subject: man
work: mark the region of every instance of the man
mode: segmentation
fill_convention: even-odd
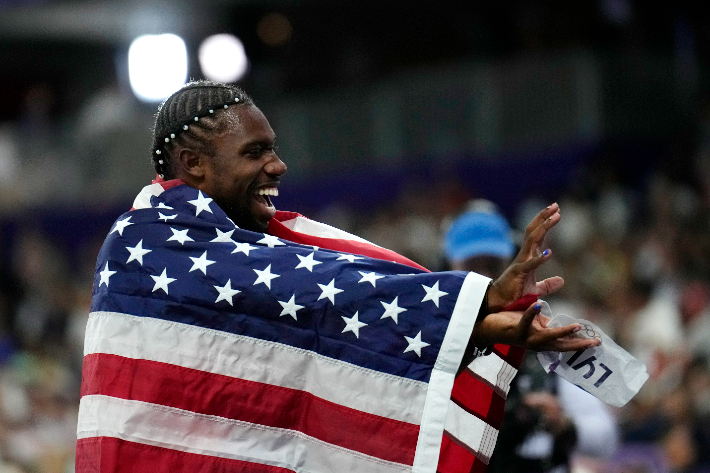
[[[558,206],[547,207],[531,222],[520,254],[497,282],[471,272],[429,273],[406,258],[346,233],[289,212],[277,212],[271,201],[287,168],[276,153],[275,135],[264,115],[239,88],[209,82],[188,84],[162,103],[156,118],[152,155],[159,179],[139,193],[132,210],[118,219],[98,256],[92,311],[87,328],[77,447],[77,471],[294,471],[325,472],[456,471],[463,457],[449,454],[463,448],[469,465],[486,463],[494,446],[496,432],[470,412],[453,413],[452,387],[459,368],[486,367],[477,383],[505,393],[515,369],[506,362],[507,347],[496,348],[489,365],[476,361],[475,354],[497,342],[539,349],[576,350],[593,346],[598,342],[573,336],[578,326],[548,329],[533,295],[514,310],[502,310],[526,294],[547,294],[562,287],[561,277],[535,283],[534,270],[551,256],[539,250],[546,232],[560,220]]]

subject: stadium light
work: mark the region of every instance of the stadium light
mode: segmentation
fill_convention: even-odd
[[[243,44],[238,38],[230,34],[219,34],[208,37],[204,40],[200,46],[198,53],[198,57],[203,75],[207,78],[218,82],[229,83],[235,82],[244,76],[248,68],[248,61]]]
[[[129,82],[134,93],[141,101],[152,102],[161,101],[180,88],[187,81],[188,66],[187,51],[183,39],[173,34],[162,34],[160,35],[145,35],[137,37],[129,47],[128,56]]]

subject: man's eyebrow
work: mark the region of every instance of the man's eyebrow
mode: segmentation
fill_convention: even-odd
[[[255,145],[273,145],[276,141],[276,136],[274,136],[273,139],[261,138],[257,138],[253,140],[247,142],[242,146],[247,147]]]

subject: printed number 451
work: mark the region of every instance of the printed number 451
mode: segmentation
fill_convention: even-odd
[[[586,379],[588,379],[594,375],[596,368],[595,364],[596,358],[595,356],[591,356],[573,365],[577,360],[586,350],[579,350],[574,353],[566,362],[567,365],[571,366],[573,370],[578,370],[586,366],[589,370],[582,376]],[[612,370],[599,361],[599,366],[605,370],[601,377],[593,385],[598,388],[606,381],[613,372]]]

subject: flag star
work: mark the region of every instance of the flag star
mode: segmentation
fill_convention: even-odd
[[[255,243],[261,244],[265,244],[270,248],[274,248],[275,246],[286,245],[282,242],[276,237],[272,235],[264,234],[264,238],[263,238]]]
[[[283,309],[279,316],[282,316],[287,314],[292,316],[294,320],[297,320],[297,316],[296,312],[305,307],[295,303],[295,294],[291,296],[288,302],[277,301],[281,305]]]
[[[167,206],[164,202],[160,202],[155,208],[165,209],[172,210],[173,210],[173,207]]]
[[[369,282],[374,286],[372,287],[376,287],[376,280],[385,277],[381,275],[378,275],[374,272],[369,272],[357,271],[362,275],[362,279],[357,283],[368,282]]]
[[[271,290],[271,280],[281,276],[280,275],[271,273],[271,263],[264,270],[260,270],[254,269],[254,271],[259,275],[253,285],[256,285],[260,283],[264,283]]]
[[[116,273],[118,271],[113,271],[109,270],[108,264],[107,260],[105,268],[99,273],[100,275],[100,281],[99,288],[102,284],[106,284],[107,288],[109,285],[109,279],[112,275]]]
[[[233,241],[231,237],[235,230],[234,229],[227,232],[221,232],[219,229],[215,228],[217,236],[217,237],[209,242],[218,243],[222,242],[227,243],[233,243]]]
[[[399,314],[407,310],[398,306],[398,295],[391,303],[387,303],[383,301],[380,301],[385,309],[385,311],[381,317],[383,319],[389,317],[393,319],[395,323],[398,323],[398,314]]]
[[[319,247],[315,245],[311,245],[311,246],[315,252],[316,251],[319,250]]]
[[[363,327],[368,325],[358,320],[358,312],[356,312],[353,317],[349,318],[342,316],[341,317],[346,323],[345,327],[341,333],[346,333],[344,332],[350,331],[354,333],[357,338],[359,338],[359,328]]]
[[[239,252],[241,252],[248,256],[249,256],[249,252],[252,250],[258,249],[258,247],[254,247],[250,245],[247,243],[236,242],[232,241],[236,246],[236,247],[232,252],[232,254]]]
[[[408,343],[408,347],[404,350],[403,354],[410,351],[414,351],[421,358],[421,349],[425,347],[431,345],[421,340],[421,330],[419,333],[413,338],[405,336],[404,337]]]
[[[141,239],[138,244],[134,247],[125,247],[131,253],[126,263],[128,263],[134,260],[138,261],[143,266],[143,256],[148,253],[152,251],[152,250],[142,248],[142,244],[143,240]]]
[[[215,263],[215,261],[206,259],[207,250],[199,258],[191,257],[189,258],[193,261],[193,265],[189,272],[191,272],[198,269],[202,271],[204,275],[206,275],[207,267],[210,265]]]
[[[326,298],[330,299],[331,303],[334,304],[334,296],[339,293],[344,292],[343,290],[334,287],[334,279],[332,279],[330,283],[327,285],[318,284],[322,291],[322,294],[317,299],[320,300]]]
[[[426,286],[422,284],[422,286],[426,292],[426,294],[421,302],[424,302],[430,300],[434,302],[437,307],[439,307],[439,298],[443,296],[449,294],[439,290],[439,281],[437,280],[435,284],[431,287]]]
[[[198,195],[197,199],[186,201],[196,207],[196,216],[198,216],[202,211],[206,211],[210,213],[213,213],[209,206],[213,199],[204,196],[202,192],[198,190]]]
[[[116,222],[114,227],[109,234],[117,231],[121,236],[124,229],[128,226],[134,224],[130,222],[131,216],[129,216],[124,219]]]
[[[195,241],[187,235],[188,229],[180,230],[170,227],[170,228],[173,233],[173,235],[165,241],[176,241],[183,245],[187,241]]]
[[[155,282],[154,288],[152,290],[153,293],[159,289],[162,289],[168,295],[168,285],[176,280],[176,278],[171,278],[167,276],[166,271],[166,267],[160,276],[155,276],[151,275],[151,277]]]
[[[222,287],[215,285],[214,287],[219,293],[219,295],[215,301],[217,303],[222,300],[227,302],[233,306],[233,302],[232,300],[233,296],[241,292],[241,291],[231,288],[231,279],[228,279],[227,283]]]
[[[160,212],[159,213],[159,219],[165,221],[163,222],[168,222],[166,221],[171,220],[177,217],[177,214],[173,215],[165,215]]]
[[[300,262],[294,269],[305,268],[312,272],[314,266],[323,263],[313,259],[315,252],[308,254],[308,256],[304,257],[300,255],[295,255],[299,258]]]
[[[352,263],[356,260],[364,259],[361,257],[350,254],[342,254],[336,259],[339,260],[346,260]]]

